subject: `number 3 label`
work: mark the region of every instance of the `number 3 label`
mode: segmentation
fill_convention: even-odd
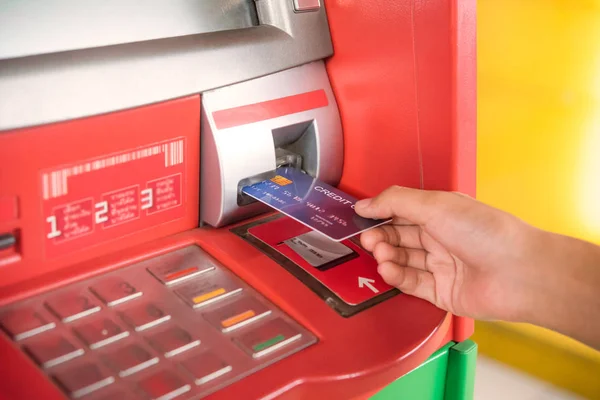
[[[151,188],[140,191],[142,196],[141,200],[142,206],[141,204],[141,209],[144,210],[151,208],[153,205],[153,192]]]

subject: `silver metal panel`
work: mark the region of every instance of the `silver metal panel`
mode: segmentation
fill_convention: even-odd
[[[316,12],[295,13],[292,1],[274,0],[257,0],[256,5],[260,26],[250,28],[175,37],[74,51],[62,52],[0,61],[0,131],[61,121],[136,107],[195,94],[273,73],[330,56],[333,52],[324,6]],[[198,14],[198,20],[207,18]],[[122,9],[114,12],[122,14]]]
[[[341,177],[343,162],[343,135],[338,109],[323,61],[318,61],[271,75],[204,93],[202,98],[201,179],[201,221],[215,227],[220,227],[269,210],[267,206],[257,202],[242,206],[238,205],[238,186],[242,180],[274,170],[276,166],[275,144],[281,144],[280,134],[288,141],[298,138],[285,127],[303,127],[310,123],[316,143],[309,143],[305,148],[303,169],[312,175],[332,185],[336,185]],[[309,92],[323,88],[328,98],[328,106],[249,124],[219,130],[214,121],[213,112]]]
[[[254,0],[150,0],[142,2],[135,0],[110,0],[94,1],[64,0],[0,0],[0,50],[0,60],[4,59],[114,45],[226,30],[246,28],[257,25],[258,21]]]

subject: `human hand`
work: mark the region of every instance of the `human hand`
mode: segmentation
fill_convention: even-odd
[[[367,218],[393,219],[392,223],[367,231],[361,235],[361,243],[366,250],[371,251],[378,262],[378,271],[385,281],[407,294],[422,298],[453,314],[478,319],[526,322],[552,329],[572,337],[600,350],[600,297],[597,293],[600,286],[600,247],[585,241],[540,230],[509,214],[457,193],[391,187],[372,199],[356,202],[355,209],[358,214]]]
[[[416,190],[407,188],[391,187],[373,199],[360,201],[355,206],[356,212],[365,218],[393,218],[392,223],[373,229],[362,234],[361,243],[365,249],[372,252],[379,264],[378,271],[385,281],[407,294],[422,298],[453,314],[481,319],[524,320],[528,304],[536,301],[530,286],[539,280],[535,266],[540,260],[540,253],[544,251],[545,237],[541,232],[513,216],[458,193]]]

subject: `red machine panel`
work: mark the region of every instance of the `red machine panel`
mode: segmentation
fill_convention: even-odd
[[[106,253],[197,226],[198,202],[200,98],[194,97],[117,113],[20,130],[0,133],[0,232],[13,232],[17,240],[13,248],[0,252],[0,280],[6,286]]]
[[[342,118],[344,137],[344,171],[339,187],[359,197],[373,196],[391,185],[457,191],[475,196],[476,170],[476,0],[460,0],[444,1],[432,0],[403,2],[384,0],[349,2],[342,0],[325,0],[335,53],[326,64]],[[461,340],[470,336],[474,329],[473,320],[457,317],[455,340]]]

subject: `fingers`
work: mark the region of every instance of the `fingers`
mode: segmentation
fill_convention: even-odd
[[[413,225],[408,226],[384,225],[365,232],[361,235],[361,245],[368,251],[372,252],[377,244],[381,242],[386,242],[393,246],[405,247],[407,248],[422,249],[423,247],[422,242],[420,237],[421,233],[421,227]]]
[[[426,225],[428,221],[442,210],[450,211],[455,207],[474,200],[466,196],[458,195],[452,192],[430,191],[394,186],[385,190],[376,197],[359,201],[355,205],[355,210],[361,217],[376,219],[398,218],[410,221],[414,224],[422,225]]]
[[[361,234],[360,239],[361,244],[366,251],[373,252],[374,249],[377,243],[382,242],[389,240],[390,244],[396,242],[396,235],[391,235],[382,227],[372,229]]]
[[[399,247],[395,247],[386,242],[379,242],[374,249],[373,254],[379,265],[389,261],[402,266],[406,266],[422,270],[426,270],[426,264],[427,254],[425,250],[419,249],[414,249]]]
[[[427,214],[432,212],[431,207],[425,207],[431,198],[434,192],[425,191],[395,186],[385,190],[376,197],[359,201],[355,205],[355,211],[360,215],[366,218],[383,219],[395,217],[399,217],[407,219],[416,224],[422,224],[428,216]]]
[[[378,271],[386,283],[397,288],[404,293],[415,296],[430,302],[436,305],[435,283],[433,275],[425,271],[413,268],[400,266],[390,261],[379,264]]]

